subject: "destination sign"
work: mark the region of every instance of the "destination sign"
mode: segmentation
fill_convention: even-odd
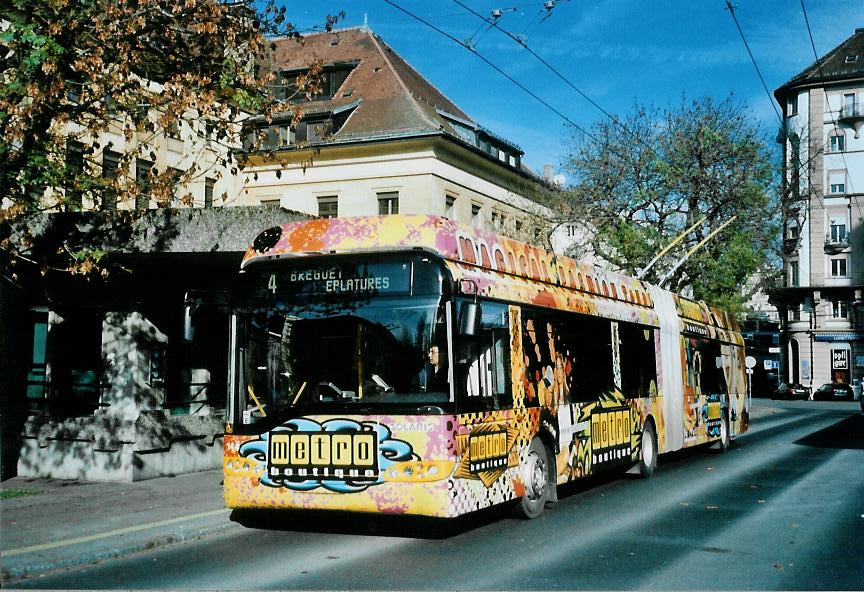
[[[275,295],[370,295],[382,293],[391,294],[406,294],[410,292],[411,272],[411,264],[407,262],[368,262],[370,263],[334,265],[277,271],[264,276],[266,290]]]

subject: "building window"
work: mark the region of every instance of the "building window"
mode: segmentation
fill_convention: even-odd
[[[377,194],[379,207],[379,215],[390,215],[399,213],[399,196],[398,192],[384,192]]]
[[[829,194],[846,194],[846,170],[837,170],[835,171],[829,171],[828,175],[829,183]]]
[[[48,348],[46,354],[46,360],[50,368],[49,392],[48,396],[52,414],[63,417],[90,415],[99,405],[101,376],[103,368],[102,349],[102,333],[103,317],[101,311],[80,309],[60,323],[51,323],[46,337]]]
[[[829,139],[829,152],[844,152],[846,149],[845,134],[841,131],[833,131]]]
[[[30,367],[27,378],[26,395],[28,410],[29,414],[41,414],[46,410],[47,388],[47,367],[46,363],[48,322],[48,312],[42,311],[32,311],[31,317],[33,340],[33,346]]]
[[[834,258],[830,260],[831,270],[831,278],[843,278],[847,277],[847,259],[844,257],[840,258]]]
[[[848,319],[848,302],[844,300],[834,300],[831,302],[832,318],[837,319]]]
[[[105,181],[110,183],[115,181],[118,175],[121,154],[107,149],[103,151],[102,164],[102,177]],[[108,187],[103,195],[102,209],[109,210],[114,210],[117,206],[117,195],[115,187]]]
[[[84,168],[84,146],[81,142],[73,140],[67,140],[65,160],[66,174],[64,189],[67,208],[72,209],[80,209],[83,201],[83,194],[79,186],[79,177],[83,174]]]
[[[847,233],[845,220],[832,219],[830,223],[830,243],[845,243],[847,238]]]
[[[848,93],[843,95],[843,102],[842,115],[847,117],[855,115],[856,99],[856,95],[853,93]]]
[[[183,175],[183,171],[174,167],[168,167],[167,171],[172,187],[172,206],[181,203],[183,196],[182,190],[185,185],[181,185],[181,180]]]
[[[170,138],[177,139],[181,139],[179,121],[175,119],[167,124],[165,131],[166,131],[166,135]]]
[[[456,203],[457,197],[450,194],[445,194],[445,217],[451,219],[456,220]]]
[[[480,204],[472,203],[471,208],[471,222],[475,227],[479,227],[482,223],[481,214],[482,210],[482,206]]]
[[[354,67],[350,66],[329,69],[317,76],[310,76],[308,70],[288,72],[283,73],[281,84],[273,87],[274,96],[278,99],[293,102],[301,102],[319,100],[326,100],[334,97]]]
[[[801,304],[795,304],[790,306],[789,311],[789,322],[795,322],[800,321],[802,317],[802,308]]]
[[[214,192],[216,181],[214,178],[205,178],[204,206],[206,208],[212,208],[213,206]]]
[[[325,218],[323,219],[336,218],[338,215],[338,196],[322,196],[317,198],[318,204],[318,218]]]
[[[791,287],[795,287],[799,286],[800,279],[799,272],[799,261],[789,261],[789,269],[790,273],[789,278]]]
[[[491,214],[491,222],[494,229],[500,230],[504,228],[505,224],[505,220],[504,215],[500,212],[493,210]]]
[[[149,206],[151,187],[150,173],[154,163],[151,161],[143,159],[136,159],[136,183],[138,187],[138,192],[135,199],[135,209],[147,209]]]
[[[270,150],[276,150],[291,146],[295,143],[295,131],[290,128],[288,124],[258,128],[250,128],[245,134],[243,141],[243,149],[247,151]]]
[[[798,96],[797,94],[787,98],[786,109],[786,116],[791,117],[797,115],[798,111]]]

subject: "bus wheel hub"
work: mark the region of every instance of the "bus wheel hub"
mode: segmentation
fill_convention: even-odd
[[[547,486],[546,467],[545,461],[533,451],[529,453],[527,467],[527,475],[526,491],[530,499],[540,499],[544,494]]]

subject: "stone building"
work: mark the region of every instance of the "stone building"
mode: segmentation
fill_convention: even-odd
[[[534,175],[522,164],[523,151],[515,144],[477,123],[424,78],[369,28],[363,27],[306,36],[302,48],[292,39],[277,40],[271,63],[277,74],[274,92],[304,109],[301,121],[295,122],[290,111],[282,120],[262,121],[247,130],[247,147],[252,147],[245,164],[243,204],[274,204],[314,216],[341,216],[410,213],[435,214],[533,240],[547,232],[552,213],[537,203],[537,198],[552,187],[550,182]],[[313,63],[323,68],[324,84],[309,95],[296,92],[297,81],[308,74]]]
[[[784,283],[772,296],[781,314],[783,359],[780,379],[815,387],[830,381],[857,383],[864,375],[864,317],[861,312],[864,288],[864,137],[861,133],[864,122],[864,28],[859,28],[845,41],[775,91],[775,97],[783,108],[784,127],[778,139],[783,145],[784,203],[784,235],[783,239]]]

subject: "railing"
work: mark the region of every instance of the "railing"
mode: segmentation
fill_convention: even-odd
[[[854,103],[856,104],[844,105],[841,109],[838,119],[839,121],[859,119],[864,119],[864,104]]]
[[[833,238],[829,235],[830,236],[826,236],[825,243],[825,251],[831,253],[837,253],[846,249],[849,247],[848,237],[837,238]]]
[[[190,391],[197,386],[197,391],[192,394],[189,398],[181,400],[172,399],[164,402],[162,408],[170,411],[172,415],[183,414],[195,415],[201,411],[204,407],[208,406],[212,403],[207,399],[205,390],[212,385],[210,382],[185,382],[178,385],[182,388],[188,388]],[[195,410],[191,409],[195,405],[199,405]],[[204,398],[200,398],[203,393]]]

